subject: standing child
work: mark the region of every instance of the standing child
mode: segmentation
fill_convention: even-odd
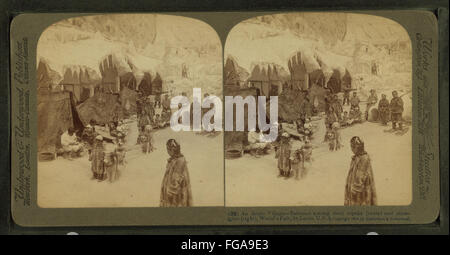
[[[142,149],[145,154],[147,154],[153,151],[154,150],[153,145],[152,131],[152,127],[151,125],[147,125],[146,127],[145,125],[145,131],[144,129],[143,135],[145,138],[142,144]]]
[[[341,144],[340,137],[339,128],[340,126],[338,122],[334,122],[332,126],[332,132],[334,133],[334,137],[335,141],[334,144],[335,144],[334,148],[335,150],[339,150],[341,148]]]
[[[143,147],[146,142],[147,142],[147,138],[144,132],[143,131],[139,131],[139,134],[137,138],[137,144],[140,144],[142,148],[143,152],[144,151],[144,147]]]
[[[107,177],[110,183],[114,182],[117,178],[117,171],[118,163],[117,156],[114,150],[106,153],[105,154],[104,164],[107,175]]]
[[[155,121],[154,121],[156,129],[157,128],[164,128],[165,124],[162,119],[160,115],[161,114],[156,114],[155,117]]]
[[[294,176],[296,180],[298,180],[304,176],[304,160],[302,150],[303,149],[299,148],[292,153],[291,160],[291,168],[294,173]]]
[[[335,150],[335,143],[336,141],[335,134],[332,129],[327,129],[325,136],[325,142],[328,142],[330,152]]]
[[[144,131],[146,125],[152,124],[151,123],[151,122],[148,115],[147,115],[145,111],[142,111],[141,116],[138,121],[138,126],[140,131]]]
[[[334,151],[340,149],[341,145],[340,140],[340,135],[338,130],[339,128],[339,126],[338,122],[334,122],[332,125],[332,127],[326,131],[324,142],[328,142],[329,148],[330,151]]]
[[[93,176],[92,179],[96,179],[99,181],[103,181],[104,179],[104,157],[105,157],[103,145],[103,137],[99,134],[95,139],[94,147],[93,148],[89,156],[89,161],[91,161],[91,171],[93,172]]]
[[[312,160],[312,156],[313,148],[309,139],[307,137],[305,140],[305,144],[302,146],[303,158],[305,162],[311,162]]]
[[[291,143],[289,134],[285,132],[285,133],[282,134],[279,148],[277,151],[278,164],[279,174],[280,177],[284,177],[289,178],[289,177],[291,173],[290,163],[291,147]]]
[[[120,166],[124,166],[126,162],[125,158],[126,154],[126,149],[123,142],[119,140],[116,150],[117,158],[119,167]]]

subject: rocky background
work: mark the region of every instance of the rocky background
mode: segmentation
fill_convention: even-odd
[[[189,95],[192,91],[192,87],[198,87],[203,88],[211,93],[220,94],[222,85],[222,47],[216,32],[208,25],[198,20],[176,16],[144,14],[104,15],[78,17],[61,21],[50,26],[42,34],[38,44],[38,60],[43,59],[49,66],[63,77],[67,69],[71,69],[72,72],[81,68],[92,70],[97,74],[91,73],[91,77],[100,76],[100,63],[111,54],[115,66],[119,67],[119,75],[132,71],[138,79],[137,84],[143,77],[145,72],[149,72],[153,76],[158,72],[164,80],[163,84],[176,95],[185,92]],[[187,70],[187,77],[182,77],[182,69],[185,65]]]

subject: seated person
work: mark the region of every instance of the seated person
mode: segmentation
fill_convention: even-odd
[[[126,135],[128,131],[128,128],[126,124],[125,124],[121,121],[119,121],[119,123],[117,127],[116,126],[116,130],[124,135]]]
[[[349,113],[349,118],[351,122],[348,124],[352,124],[356,122],[362,122],[362,114],[359,108],[359,106],[357,106],[353,108],[352,107]]]
[[[116,137],[116,141],[119,142],[125,143],[125,135],[121,132],[118,131]]]
[[[340,124],[343,128],[343,126],[349,126],[352,122],[352,120],[350,120],[349,116],[347,111],[344,111],[343,114],[342,121],[341,119]]]
[[[162,128],[166,125],[165,124],[161,118],[160,114],[156,114],[154,120],[154,124],[156,128]]]
[[[114,122],[111,122],[109,125],[109,132],[111,136],[115,137],[117,136],[117,132],[118,132],[116,128],[116,126]]]
[[[251,155],[255,156],[267,153],[270,148],[270,144],[269,143],[261,142],[262,135],[264,135],[260,132],[254,131],[249,131],[248,134],[247,139],[249,144],[247,148],[249,149]]]
[[[305,120],[304,116],[302,116],[294,122],[296,124],[297,132],[301,134],[305,133],[304,132],[304,128]]]
[[[78,141],[76,136],[75,131],[71,126],[68,130],[61,135],[61,144],[64,152],[64,156],[69,156],[70,158],[79,157],[83,147],[82,146]]]

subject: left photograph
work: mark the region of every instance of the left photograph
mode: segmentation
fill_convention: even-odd
[[[191,102],[198,100],[199,92],[203,101],[209,96],[222,97],[222,46],[216,31],[203,21],[180,16],[149,14],[119,14],[76,17],[60,21],[47,28],[40,37],[37,49],[37,63],[38,162],[38,175],[37,202],[41,208],[123,207],[177,207],[224,206],[223,133],[219,131],[174,131],[171,126],[171,116],[183,106],[171,104],[173,97],[182,96]],[[202,107],[201,114],[207,113],[208,108]],[[190,120],[194,111],[190,111]]]

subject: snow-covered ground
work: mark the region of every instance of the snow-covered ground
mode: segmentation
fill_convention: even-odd
[[[377,123],[368,122],[341,129],[340,133],[344,147],[338,151],[330,152],[326,143],[322,143],[325,130],[323,119],[316,123],[319,129],[315,134],[312,142],[315,147],[313,151],[313,160],[311,164],[306,163],[308,173],[304,179],[296,180],[294,178],[286,179],[278,176],[277,160],[273,153],[257,158],[245,153],[242,158],[226,160],[225,167],[226,199],[226,206],[290,206],[315,205],[319,206],[332,205],[343,205],[345,183],[351,160],[352,154],[349,142],[352,136],[359,136],[365,141],[365,148],[371,159],[379,205],[406,205],[411,202],[412,194],[412,140],[411,129],[405,134],[401,136],[383,131],[391,128]]]
[[[73,160],[59,158],[53,161],[38,163],[38,206],[53,208],[102,207],[154,207],[159,206],[160,189],[168,157],[165,144],[168,139],[173,138],[180,142],[182,152],[188,163],[188,170],[190,175],[194,206],[224,206],[223,138],[221,134],[214,137],[209,137],[191,132],[175,132],[168,128],[154,131],[154,140],[156,151],[146,155],[142,153],[139,146],[135,145],[137,137],[137,131],[136,122],[129,123],[130,132],[127,136],[127,146],[129,150],[126,155],[127,165],[116,182],[110,183],[106,181],[100,182],[91,179],[92,174],[87,156]]]
[[[42,207],[58,208],[95,207],[154,207],[159,205],[160,188],[168,156],[165,147],[167,139],[174,138],[181,143],[183,155],[187,158],[195,206],[224,206],[224,173],[225,177],[226,206],[285,206],[308,205],[343,205],[345,182],[352,155],[349,144],[351,137],[357,135],[365,141],[366,150],[371,157],[379,205],[406,205],[410,203],[412,191],[412,142],[411,129],[401,136],[383,131],[391,127],[368,122],[341,129],[340,133],[344,147],[335,152],[328,151],[327,144],[322,143],[325,130],[323,120],[315,121],[318,128],[312,141],[314,147],[312,164],[307,164],[308,171],[305,178],[300,180],[279,178],[276,160],[273,153],[259,158],[245,154],[242,158],[225,161],[225,174],[223,168],[223,135],[210,137],[192,132],[174,132],[169,128],[154,132],[154,139],[157,150],[147,155],[142,154],[139,147],[135,144],[137,133],[136,122],[129,123],[130,131],[127,137],[127,164],[119,179],[115,183],[91,181],[90,163],[86,156],[74,160],[60,159],[48,162],[38,162],[38,204]]]

